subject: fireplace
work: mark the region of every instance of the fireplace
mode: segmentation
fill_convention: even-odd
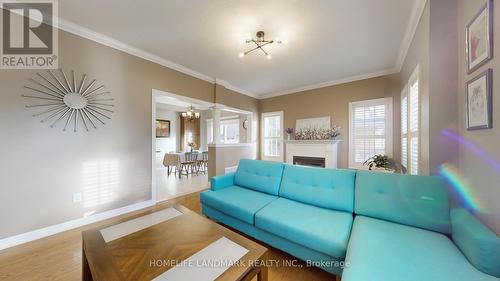
[[[325,168],[325,158],[317,157],[294,156],[293,156],[293,164],[295,165],[299,165],[316,167],[320,167]]]

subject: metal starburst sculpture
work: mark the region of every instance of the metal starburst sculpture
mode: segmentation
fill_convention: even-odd
[[[73,69],[71,73],[70,81],[63,70],[61,69],[58,74],[48,70],[48,77],[41,74],[37,73],[39,80],[32,78],[28,80],[37,86],[23,86],[36,94],[21,96],[35,100],[43,101],[44,103],[31,104],[26,106],[28,108],[43,108],[43,111],[37,113],[31,116],[43,118],[40,123],[51,122],[50,127],[55,127],[62,121],[64,124],[63,130],[73,127],[73,131],[77,132],[81,122],[88,132],[90,126],[97,130],[96,123],[106,124],[103,120],[107,119],[111,119],[107,114],[115,112],[111,108],[113,107],[112,98],[102,98],[111,92],[104,90],[104,85],[98,86],[93,86],[97,83],[95,79],[86,84],[87,74],[83,75],[78,84]]]

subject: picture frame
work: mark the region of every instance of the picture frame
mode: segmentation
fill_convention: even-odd
[[[493,39],[493,0],[487,0],[486,3],[475,16],[466,26],[466,49],[467,73],[470,74],[482,66],[493,58],[493,50],[494,46]]]
[[[156,119],[156,137],[159,138],[166,138],[170,137],[171,121],[169,120]]]
[[[466,126],[467,130],[475,130],[492,128],[493,100],[493,86],[492,82],[493,76],[493,69],[489,69],[467,82],[466,87]]]

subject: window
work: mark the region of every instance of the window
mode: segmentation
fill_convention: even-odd
[[[262,113],[262,142],[263,146],[262,151],[262,159],[267,160],[283,161],[283,113],[281,110],[280,112]]]
[[[239,118],[230,117],[232,118],[225,118],[220,121],[220,139],[221,143],[233,144],[238,143],[240,138],[239,134],[240,128],[240,123]],[[207,119],[207,143],[214,143],[213,132],[213,119]]]
[[[239,129],[240,127],[239,118],[235,118],[237,119],[225,119],[221,120],[220,129],[221,142],[227,144],[232,144],[239,143]]]
[[[206,120],[207,124],[207,143],[212,143],[214,142],[213,133],[213,119],[208,119]]]
[[[392,156],[392,98],[383,98],[349,103],[349,167],[354,168],[363,168],[363,163],[371,157],[377,154]]]
[[[401,94],[401,164],[407,168],[409,174],[415,175],[419,173],[419,128],[420,124],[419,113],[420,110],[419,105],[419,89],[418,68],[417,66],[408,83],[404,88]]]

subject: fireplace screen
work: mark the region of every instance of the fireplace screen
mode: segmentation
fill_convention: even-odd
[[[293,164],[295,165],[299,165],[317,167],[325,167],[325,158],[317,157],[311,157],[297,156],[293,156]]]

